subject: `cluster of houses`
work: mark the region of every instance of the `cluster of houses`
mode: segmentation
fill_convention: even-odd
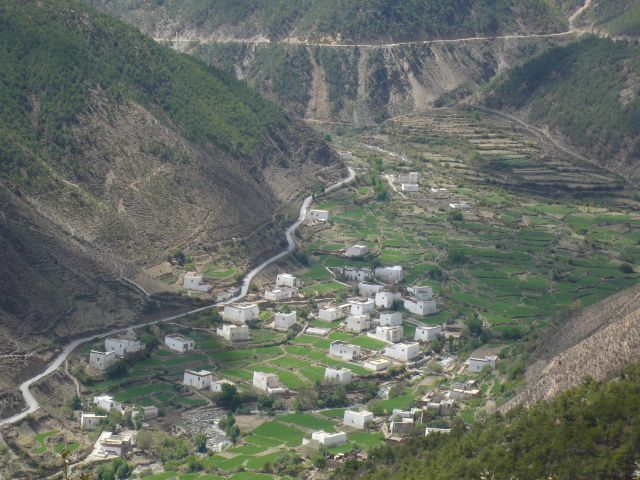
[[[140,341],[123,337],[107,338],[104,343],[105,347],[105,351],[91,350],[89,356],[89,366],[98,371],[103,371],[107,369],[118,360],[132,354],[143,350],[144,348]]]
[[[135,418],[141,415],[143,420],[150,420],[158,417],[158,409],[154,406],[126,406],[114,400],[113,396],[105,394],[92,397],[94,406],[107,413],[112,411],[116,411],[124,415],[128,414]],[[101,423],[107,419],[107,415],[101,414],[89,413],[82,411],[79,416],[79,425],[82,430],[92,430],[98,427]]]

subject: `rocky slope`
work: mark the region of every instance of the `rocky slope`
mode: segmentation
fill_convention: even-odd
[[[323,184],[347,173],[334,152],[311,130],[224,73],[162,47],[131,28],[73,0],[15,2],[2,0],[0,4],[0,233],[0,334],[3,339],[0,356],[2,387],[13,384],[22,368],[62,338],[137,320],[143,307],[143,300],[119,282],[121,276],[132,276],[144,266],[156,264],[177,246],[194,255],[204,252],[214,256],[220,243],[258,232],[250,243],[237,245],[236,256],[252,259],[280,247],[283,222],[302,197]]]
[[[530,406],[542,400],[550,400],[567,389],[580,385],[588,378],[599,381],[620,373],[628,364],[640,362],[640,289],[635,288],[610,298],[572,316],[559,321],[544,334],[532,356],[527,372],[528,386],[514,398],[501,408],[504,412],[518,405]]]

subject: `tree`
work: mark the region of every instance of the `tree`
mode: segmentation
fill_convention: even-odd
[[[476,336],[480,336],[483,331],[483,323],[481,319],[475,313],[474,316],[466,321],[467,327],[471,335]]]
[[[110,379],[117,379],[126,376],[128,370],[128,366],[126,362],[122,360],[120,360],[110,366],[106,369],[106,377]]]
[[[207,451],[207,437],[203,434],[197,434],[194,438],[194,444],[197,451],[201,453],[206,453]]]
[[[241,402],[241,398],[235,385],[227,383],[223,383],[219,394],[216,399],[216,404],[221,407],[234,411],[238,408]]]

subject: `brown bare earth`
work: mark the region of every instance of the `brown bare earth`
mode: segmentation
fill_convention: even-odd
[[[518,405],[529,406],[540,400],[548,400],[571,387],[579,385],[588,378],[600,381],[621,371],[625,366],[640,361],[640,288],[634,288],[612,297],[570,317],[566,320],[550,328],[540,341],[532,357],[532,362],[527,372],[528,386],[513,399],[502,407],[503,412]]]

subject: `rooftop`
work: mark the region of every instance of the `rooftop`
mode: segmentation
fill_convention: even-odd
[[[202,377],[211,375],[211,372],[207,370],[194,371],[192,370],[185,370],[185,374],[186,373],[193,375]]]
[[[176,340],[182,341],[184,342],[193,341],[192,339],[185,337],[179,334],[170,334],[166,336],[166,338],[170,338]]]

